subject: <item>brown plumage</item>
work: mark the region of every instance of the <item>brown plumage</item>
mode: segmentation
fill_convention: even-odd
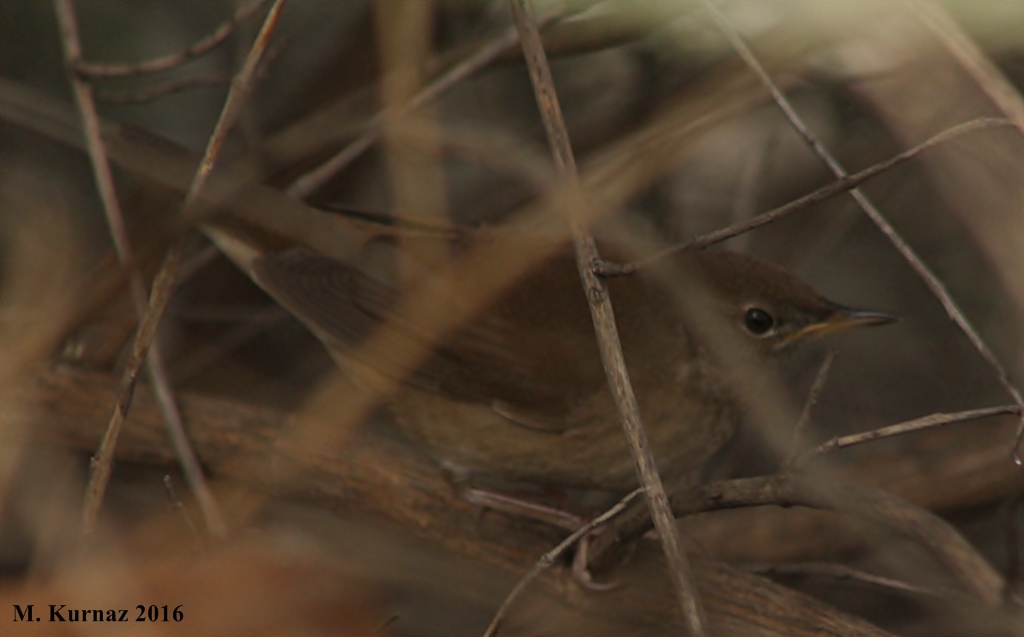
[[[634,467],[601,364],[589,311],[568,246],[515,284],[473,320],[433,346],[433,355],[400,383],[390,405],[402,428],[445,466],[459,472],[546,484],[624,491],[636,485]],[[668,257],[663,265],[609,281],[625,358],[648,436],[663,477],[688,479],[733,435],[740,419],[739,401],[709,339],[725,339],[767,362],[806,338],[858,326],[890,322],[887,315],[851,310],[826,300],[801,281],[777,267],[739,254],[697,251]],[[298,249],[261,254],[250,263],[254,279],[317,334],[335,357],[353,356],[361,337],[380,322],[391,320],[411,339],[421,338],[414,317],[396,316],[394,281],[387,268],[358,266]],[[706,299],[693,311],[682,311],[664,277],[703,293],[686,296]],[[386,373],[386,360],[362,361]],[[458,289],[438,304],[458,303]]]

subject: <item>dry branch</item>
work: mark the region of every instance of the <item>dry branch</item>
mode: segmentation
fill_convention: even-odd
[[[190,486],[202,504],[203,516],[209,530],[216,536],[224,533],[222,517],[209,493],[194,453],[183,432],[184,425],[167,376],[160,347],[149,347],[155,334],[156,320],[147,326],[147,290],[141,274],[136,268],[136,259],[115,186],[111,164],[102,135],[102,123],[95,103],[92,86],[76,72],[77,65],[83,61],[83,56],[74,4],[69,0],[54,0],[65,57],[65,65],[80,115],[86,144],[97,188],[119,260],[128,269],[132,299],[140,324],[137,341],[145,344],[134,349],[132,362],[125,370],[121,385],[114,399],[114,409],[109,421],[108,428],[92,462],[92,471],[83,506],[83,528],[86,533],[93,533],[96,519],[110,476],[113,453],[138,375],[144,362],[154,383],[168,428],[177,447],[180,460]]]
[[[500,568],[513,575],[521,574],[560,539],[557,530],[494,513],[480,519],[477,508],[455,497],[434,464],[402,442],[389,438],[384,427],[370,427],[345,441],[343,448],[277,446],[277,437],[291,425],[292,418],[274,410],[226,400],[184,394],[182,404],[198,452],[223,487],[227,481],[264,489],[282,497],[312,500],[340,514],[367,519],[416,535],[442,550]],[[825,634],[846,637],[884,637],[887,633],[760,577],[745,574],[705,559],[694,559],[694,572],[713,634],[718,636],[809,637]],[[104,375],[61,371],[41,373],[35,385],[21,394],[21,401],[34,407],[26,421],[0,423],[25,426],[38,441],[69,445],[86,451],[96,443],[108,408],[106,400],[117,383]],[[650,626],[676,623],[678,611],[658,555],[660,551],[644,542],[631,560],[614,574],[621,585],[611,593],[582,592],[562,570],[540,577],[540,588],[591,614],[610,614]],[[119,461],[171,465],[175,458],[165,439],[164,429],[150,392],[142,386],[137,391],[131,417],[118,447]],[[5,409],[7,420],[16,412]]]
[[[704,637],[706,621],[699,594],[692,581],[691,567],[675,525],[667,494],[657,469],[625,363],[607,283],[594,269],[601,261],[585,210],[597,204],[579,189],[580,179],[570,141],[530,0],[510,0],[535,95],[556,167],[569,188],[570,200],[567,215],[572,234],[576,263],[590,309],[604,371],[618,411],[652,520],[663,548],[674,590],[691,637]]]

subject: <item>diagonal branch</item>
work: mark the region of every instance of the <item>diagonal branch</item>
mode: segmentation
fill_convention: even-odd
[[[134,64],[95,64],[79,59],[73,67],[76,72],[93,79],[119,78],[163,71],[177,67],[192,59],[202,56],[224,43],[233,32],[238,24],[252,15],[265,4],[268,0],[250,0],[237,8],[231,19],[221,24],[211,33],[182,51],[169,55]]]
[[[944,308],[949,317],[996,373],[999,382],[1020,410],[1018,433],[1013,444],[1012,457],[1017,464],[1022,464],[1019,454],[1019,448],[1024,438],[1024,397],[1010,380],[1008,373],[956,303],[942,281],[937,276],[859,188],[853,188],[850,194],[869,218],[886,236]],[[750,49],[716,6],[709,0],[702,0],[706,8],[740,57],[758,77],[795,130],[821,159],[839,180],[849,177],[845,169],[804,122]]]
[[[115,409],[96,457],[86,493],[84,523],[87,533],[94,529],[100,506],[110,478],[117,441],[126,416],[142,362],[146,357],[160,321],[175,287],[175,282],[184,252],[184,241],[180,240],[170,248],[160,269],[155,278],[149,304],[132,345],[131,357],[122,377]],[[198,201],[199,195],[210,174],[229,131],[233,126],[251,90],[257,67],[276,25],[285,0],[277,0],[269,12],[242,68],[233,84],[216,127],[186,195],[182,217],[190,216]],[[226,525],[218,511],[211,492],[203,488],[197,494],[212,535],[219,536],[226,534]],[[203,474],[193,453],[185,471],[192,487],[197,488],[193,481]],[[182,429],[171,438],[177,445],[185,442],[184,433]],[[70,0],[56,0],[66,5],[65,11],[71,11]],[[96,124],[96,135],[99,136],[98,118]]]
[[[551,567],[566,551],[589,533],[603,525],[624,511],[627,507],[642,492],[642,487],[631,492],[608,510],[580,527],[542,557],[518,583],[502,604],[485,632],[483,637],[493,637],[504,620],[511,605],[532,582],[545,570]]]
[[[160,350],[155,347],[148,350],[133,352],[134,364],[129,366],[105,437],[93,460],[92,468],[94,481],[87,490],[83,514],[83,526],[86,533],[93,531],[105,488],[112,470],[113,452],[141,366],[145,362],[166,422],[168,434],[174,443],[182,469],[197,500],[203,504],[202,510],[208,528],[215,536],[224,530],[223,518],[207,486],[197,459],[186,436],[180,411],[176,403]],[[55,0],[55,7],[60,27],[66,67],[81,117],[86,144],[98,189],[119,261],[129,268],[130,290],[136,313],[143,324],[147,303],[147,291],[140,272],[134,267],[135,259],[116,192],[112,173],[101,131],[101,124],[90,85],[75,72],[82,59],[82,49],[72,0]],[[148,331],[150,342],[155,336],[155,323]]]
[[[691,637],[701,637],[706,634],[704,613],[698,593],[692,582],[691,568],[682,546],[662,480],[658,473],[641,419],[637,402],[625,365],[606,281],[597,274],[594,267],[601,262],[595,241],[588,229],[581,210],[583,198],[575,161],[532,8],[530,0],[510,0],[538,105],[556,166],[571,191],[568,213],[577,265],[589,304],[604,368],[636,466],[639,480],[644,490],[649,509],[660,538],[686,626]]]

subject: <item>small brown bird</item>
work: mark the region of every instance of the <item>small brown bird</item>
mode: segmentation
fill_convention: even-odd
[[[433,354],[399,385],[389,403],[399,425],[444,466],[458,473],[548,485],[625,492],[637,484],[634,466],[598,353],[590,312],[568,243],[541,263],[471,321],[433,345]],[[860,326],[885,324],[894,319],[886,314],[849,309],[824,299],[804,283],[776,266],[734,253],[705,251],[667,256],[667,270],[703,287],[710,302],[691,315],[680,310],[662,279],[642,267],[636,274],[610,279],[609,286],[626,363],[657,464],[664,478],[691,480],[708,459],[732,437],[741,419],[740,400],[706,329],[696,329],[695,320],[711,324],[721,339],[737,343],[766,364],[812,337]],[[355,355],[359,339],[380,322],[392,320],[409,339],[430,338],[418,333],[415,317],[397,316],[394,257],[352,263],[298,249],[263,249],[239,260],[258,284],[316,333],[336,358]],[[439,304],[458,303],[458,288],[450,299],[438,298]],[[382,252],[398,249],[388,242]],[[381,361],[361,361],[374,368]]]

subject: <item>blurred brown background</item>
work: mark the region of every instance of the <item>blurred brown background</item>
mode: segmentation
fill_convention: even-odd
[[[90,436],[39,432],[46,422],[70,420],[97,438],[113,404],[114,381],[98,387],[91,407],[79,407],[74,387],[49,388],[46,401],[25,387],[36,374],[65,373],[117,379],[135,323],[124,285],[106,290],[95,278],[112,248],[85,154],[3,119],[0,123],[0,305],[3,395],[11,415],[0,429],[0,580],[13,590],[55,576],[65,584],[41,584],[35,604],[63,603],[57,590],[80,590],[95,582],[65,564],[89,564],[76,532]],[[663,240],[681,241],[774,208],[833,180],[765,94],[743,98],[721,88],[750,75],[698,2],[594,2],[544,32],[576,156],[584,172],[672,109],[702,103],[713,114],[747,102],[661,163],[620,214],[644,217]],[[799,405],[827,347],[839,352],[807,434],[816,441],[922,416],[1010,402],[996,377],[890,242],[845,194],[730,241],[728,246],[786,266],[832,299],[893,312],[903,320],[887,330],[848,334],[800,354],[786,378]],[[829,150],[853,173],[962,122],[1003,115],[947,33],[928,28],[918,3],[762,1],[718,3]],[[514,574],[437,550],[422,534],[389,527],[386,514],[362,511],[328,488],[282,488],[259,500],[249,490],[273,481],[270,469],[248,484],[236,472],[211,473],[242,530],[262,538],[253,553],[290,563],[291,549],[312,557],[316,577],[330,579],[334,597],[360,608],[307,629],[418,635],[479,634],[514,580]],[[869,181],[862,189],[940,279],[1014,380],[1021,377],[1024,330],[1024,141],[1019,130],[1004,127],[974,132],[937,147]],[[285,11],[226,159],[254,161],[264,182],[280,189],[363,131],[378,111],[382,51],[395,40],[369,2],[292,1]],[[188,253],[199,258],[172,301],[158,338],[175,388],[180,394],[284,413],[305,409],[334,368],[317,341],[196,235]],[[443,140],[473,139],[483,149],[470,153],[453,141],[440,163],[445,212],[460,224],[496,224],[540,193],[524,175],[553,172],[521,53],[513,46],[478,73],[460,80],[426,111]],[[1010,461],[1013,426],[1009,419],[967,423],[840,452],[836,462],[885,463],[882,486],[925,483],[909,498],[949,519],[1000,572],[1015,558],[1006,520],[1021,517],[1013,502],[1024,482]],[[705,513],[684,523],[698,546],[731,564],[830,560],[925,585],[940,577],[902,541],[870,529],[832,539],[839,525],[798,521],[807,511]],[[101,114],[108,120],[139,125],[199,153],[264,13],[259,10],[210,53],[158,75],[96,81]],[[90,63],[131,63],[183,50],[229,18],[236,7],[228,1],[94,0],[76,3],[85,57]],[[164,542],[189,555],[201,549],[161,486],[174,465],[155,451],[122,458],[104,508],[103,555],[162,555]],[[899,635],[1004,634],[969,609],[961,614],[921,596],[807,575],[780,579]],[[0,77],[71,105],[53,7],[44,2],[0,3]],[[507,2],[437,0],[424,12],[428,55],[416,71],[426,81],[511,28]],[[974,46],[972,52],[1018,89],[1024,81],[1024,7],[1018,1],[937,2]],[[307,199],[311,204],[389,213],[397,206],[386,159],[379,143]],[[181,200],[118,170],[118,187],[130,229],[142,246],[162,245]],[[718,477],[756,475],[777,469],[780,455],[748,429],[718,462]],[[538,601],[506,629],[538,634],[624,630],[613,621],[588,628]],[[336,113],[322,139],[299,137],[302,157],[283,156],[270,141],[327,110]],[[109,101],[195,77],[207,84],[138,104]],[[500,538],[504,527],[463,507],[456,525]],[[276,580],[268,593],[237,592],[242,604],[274,606]],[[975,449],[1000,450],[999,467],[976,466]],[[153,272],[161,256],[156,248],[139,253],[146,272]],[[664,634],[623,614],[621,621],[643,634]],[[725,622],[721,634],[777,634],[742,631]],[[224,559],[258,564],[243,550]],[[154,582],[173,581],[143,566]]]

